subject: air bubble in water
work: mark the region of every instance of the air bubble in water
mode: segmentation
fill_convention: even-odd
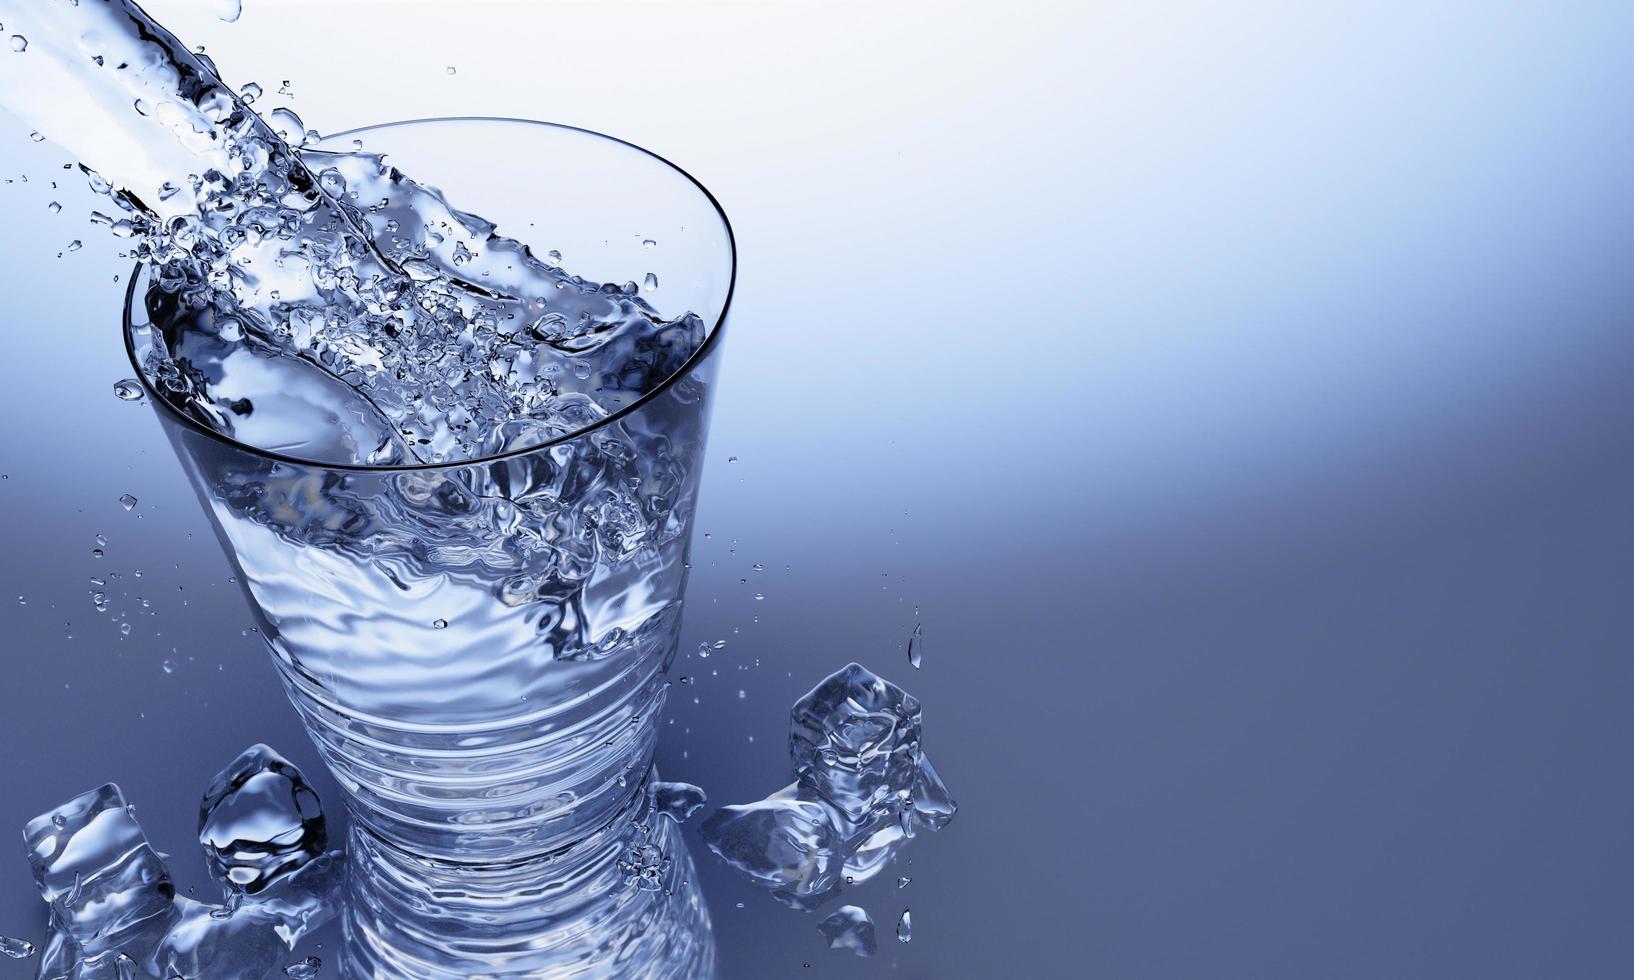
[[[138,502],[138,498],[128,493],[122,495],[118,498],[120,503],[124,508],[128,512],[134,509]]]
[[[137,380],[132,378],[120,380],[113,385],[114,392],[119,399],[127,401],[137,401],[143,397],[143,388]]]

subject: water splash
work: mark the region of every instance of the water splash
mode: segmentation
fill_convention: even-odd
[[[9,15],[41,38],[41,56],[27,65],[0,63],[0,83],[8,107],[79,155],[90,185],[124,215],[101,221],[133,241],[132,253],[150,272],[144,306],[155,328],[142,362],[150,382],[168,400],[201,423],[247,443],[323,462],[380,464],[471,459],[541,442],[583,427],[635,401],[678,370],[702,343],[707,328],[690,312],[667,320],[637,295],[639,287],[583,280],[498,233],[493,223],[460,210],[374,154],[310,149],[303,121],[285,106],[260,117],[252,106],[260,87],[235,92],[221,80],[212,61],[189,49],[128,0],[74,6],[22,7]],[[293,412],[285,392],[301,387],[314,410]]]

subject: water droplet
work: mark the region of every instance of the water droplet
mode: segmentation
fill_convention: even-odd
[[[650,272],[645,275],[643,282],[643,289],[648,292],[655,291],[658,287],[658,280],[656,274]]]
[[[122,495],[118,498],[120,503],[124,508],[128,512],[134,509],[138,502],[138,498],[128,493]]]
[[[130,635],[132,628],[130,623],[126,622],[121,624],[119,630],[122,636],[126,636]]]
[[[912,876],[900,876],[897,881],[897,886],[899,890],[904,888],[913,881]]]
[[[747,698],[746,690],[740,688],[737,693],[738,699],[743,700]]]
[[[26,50],[28,45],[27,39],[21,35],[12,35],[10,39],[10,46],[14,52],[22,52]]]
[[[236,22],[242,14],[242,0],[214,0],[213,9],[216,16],[224,22]]]
[[[714,642],[712,645],[714,650],[720,650],[726,648],[727,642],[725,639],[721,639]]]
[[[91,556],[96,559],[100,559],[104,557],[104,551],[100,548],[94,548],[91,552]]]
[[[0,936],[0,952],[13,959],[23,959],[33,956],[37,948],[27,940],[5,936]]]
[[[650,249],[656,246],[656,241],[651,239],[645,239],[641,242],[642,248]]]
[[[923,629],[922,624],[916,624],[908,640],[907,647],[907,654],[910,664],[916,669],[920,669],[922,665],[923,649]]]
[[[165,659],[161,665],[163,672],[168,675],[173,674],[177,666],[173,660]]]
[[[456,74],[457,72],[456,66],[451,65],[446,67],[446,73],[451,76]]]
[[[432,624],[435,629],[445,629],[449,624],[446,619],[439,618],[434,620]]]
[[[128,378],[116,382],[113,387],[114,392],[119,399],[127,401],[136,401],[141,399],[144,393],[140,382],[133,378]]]
[[[76,239],[70,242],[65,251],[72,252],[79,250],[82,246],[82,242]]]
[[[297,141],[301,139],[305,131],[305,127],[298,115],[287,107],[280,107],[273,110],[265,117],[268,125],[283,139]]]
[[[907,943],[911,942],[912,934],[912,927],[910,910],[904,909],[897,925],[896,932],[898,940],[903,943]]]
[[[552,266],[559,266],[562,260],[562,253],[558,250],[552,249],[547,252],[546,257],[546,264]]]
[[[764,599],[764,594],[757,591],[754,595],[755,600],[759,601]]]
[[[707,641],[699,644],[698,651],[697,650],[699,658],[708,658],[711,654],[711,648]]]
[[[60,213],[61,209],[62,209],[60,203],[53,201],[48,204],[48,211],[53,214]]]
[[[253,82],[249,82],[241,87],[240,92],[242,101],[246,104],[253,104],[263,93],[263,88],[257,83]]]
[[[29,135],[30,140],[37,143],[45,140],[45,136],[37,131],[31,131]]]

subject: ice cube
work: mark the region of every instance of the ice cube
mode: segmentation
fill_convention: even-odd
[[[25,825],[25,841],[32,873],[43,898],[50,904],[53,924],[81,944],[91,943],[96,948],[111,948],[123,934],[135,931],[141,924],[172,911],[174,888],[163,861],[150,845],[118,786],[109,783],[78,796]]]
[[[893,796],[910,787],[919,763],[920,703],[905,691],[853,662],[825,679],[797,702],[791,712],[791,760],[801,785],[828,801],[852,821],[865,820]]]
[[[281,877],[292,873],[323,853],[328,843],[322,804],[297,767],[264,744],[249,747],[210,782],[200,809],[199,836],[210,871],[227,889],[230,900],[258,894]]]
[[[795,908],[811,910],[838,894],[844,857],[841,844],[825,806],[799,797],[797,785],[792,785],[766,799],[752,803],[721,808],[702,825],[701,834],[709,849],[742,875],[773,891],[774,897]]]
[[[848,949],[859,956],[871,956],[878,950],[874,923],[865,910],[855,905],[846,905],[837,909],[822,920],[818,925],[819,931],[825,936],[831,949]]]

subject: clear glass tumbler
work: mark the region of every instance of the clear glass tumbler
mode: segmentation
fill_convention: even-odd
[[[584,130],[524,120],[461,118],[394,123],[332,136],[323,146],[349,149],[355,141],[539,249],[557,249],[578,276],[620,282],[653,273],[661,287],[646,296],[666,317],[694,311],[710,326],[706,342],[675,376],[599,423],[545,444],[467,463],[378,467],[322,464],[235,442],[198,424],[150,391],[150,399],[237,572],[289,695],[348,798],[354,825],[411,857],[458,863],[518,862],[575,845],[635,809],[646,784],[687,580],[689,538],[735,265],[731,227],[712,196],[685,172],[636,146]],[[127,337],[139,371],[150,328],[144,310],[145,276],[137,275],[128,304]]]

